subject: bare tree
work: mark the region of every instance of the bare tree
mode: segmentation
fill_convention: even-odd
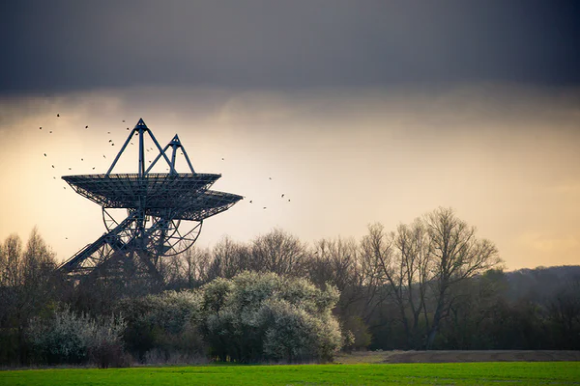
[[[203,249],[194,247],[187,251],[182,255],[183,263],[183,275],[187,288],[195,288],[209,281],[209,271],[212,260],[211,252],[207,248]]]
[[[297,238],[279,229],[275,230],[265,235],[257,237],[253,242],[251,249],[252,257],[252,267],[256,270],[273,272],[282,275],[288,275],[299,276],[305,273],[306,269],[305,262],[306,253],[305,248]]]
[[[48,279],[56,266],[55,257],[53,253],[39,234],[38,230],[35,226],[30,235],[26,245],[26,248],[22,256],[21,267],[23,285],[26,287],[36,287],[41,284],[42,281]]]
[[[369,233],[363,239],[362,244],[366,254],[372,256],[378,274],[384,287],[388,288],[388,293],[398,309],[398,317],[403,327],[408,347],[414,347],[414,340],[419,323],[419,319],[424,302],[415,298],[415,287],[420,279],[424,279],[421,274],[424,263],[419,259],[424,255],[422,239],[423,234],[420,224],[416,221],[414,229],[405,225],[400,225],[395,233],[386,233],[381,223],[369,226]],[[421,290],[424,283],[420,283]]]
[[[341,297],[337,306],[345,312],[351,305],[364,298],[364,277],[361,268],[359,257],[360,252],[357,244],[354,239],[339,239],[333,240],[322,239],[314,243],[314,251],[311,256],[309,264],[309,274],[312,281],[322,288],[327,282],[337,287],[341,293]]]
[[[408,344],[412,347],[418,346],[421,339],[420,324],[421,315],[422,313],[424,322],[428,327],[428,322],[426,302],[427,295],[427,285],[429,278],[429,267],[431,259],[428,236],[424,226],[421,221],[415,220],[413,224],[409,225],[400,224],[394,238],[394,252],[395,260],[400,266],[399,274],[403,289],[399,291],[394,292],[396,296],[400,296],[397,302],[409,310],[409,314],[407,324],[407,336]],[[407,319],[407,315],[402,317]]]
[[[406,332],[408,331],[408,325],[404,310],[404,306],[400,301],[403,282],[401,276],[396,276],[397,267],[395,265],[393,259],[393,242],[394,234],[385,232],[383,224],[376,223],[368,226],[368,234],[364,236],[361,241],[363,269],[368,282],[372,282],[377,291],[374,294],[377,300],[374,304],[366,303],[370,311],[367,317],[369,317],[375,307],[382,305],[388,299],[394,297],[401,320]]]
[[[8,287],[13,287],[20,283],[20,262],[22,254],[22,242],[19,236],[13,233],[6,238],[1,251],[2,270],[0,274],[0,285]]]
[[[18,235],[12,234],[6,238],[0,249],[0,338],[6,333],[12,332],[17,325],[16,315],[16,311],[18,307],[18,293],[20,282],[20,273],[19,268],[22,252],[22,242]],[[8,346],[3,349],[9,350]],[[5,357],[8,354],[2,353]]]
[[[336,240],[322,239],[314,243],[314,251],[311,258],[310,265],[310,274],[314,283],[320,285],[329,282],[336,286],[342,292],[347,286],[352,285],[355,278],[359,273],[358,260],[358,247],[353,239],[344,240],[340,238]]]
[[[231,278],[244,270],[249,269],[250,251],[245,245],[234,242],[231,238],[226,236],[212,249],[213,259],[208,270],[208,278],[211,279],[219,277],[227,278]]]
[[[370,338],[364,318],[368,307],[368,301],[372,302],[375,291],[375,288],[368,285],[362,268],[360,248],[354,239],[345,239],[339,238],[335,240],[321,239],[314,244],[314,250],[310,257],[309,268],[309,275],[313,283],[323,288],[326,284],[330,283],[340,291],[340,295],[335,312],[341,321],[344,334],[353,336],[352,347],[365,348],[370,342]]]
[[[476,230],[457,218],[452,209],[440,208],[424,216],[424,221],[429,237],[430,268],[432,277],[430,281],[434,298],[435,309],[430,324],[426,345],[428,349],[432,347],[442,319],[447,315],[450,306],[454,301],[453,287],[463,281],[497,266],[501,263],[497,250],[494,244],[488,240],[482,239],[476,239],[475,234]]]
[[[50,303],[54,296],[54,291],[52,291],[53,275],[55,264],[54,255],[41,237],[36,227],[32,231],[23,252],[22,243],[18,236],[12,235],[7,238],[2,248],[2,277],[0,313],[0,327],[6,327],[6,331],[14,337],[18,343],[14,355],[19,356],[11,360],[18,360],[23,364],[26,356],[25,343],[25,330],[31,317],[40,314]]]
[[[177,289],[184,285],[185,277],[184,271],[186,270],[185,266],[186,262],[184,258],[184,253],[179,255],[167,256],[160,259],[158,270],[163,280],[166,289]]]
[[[422,347],[431,348],[442,320],[448,314],[451,304],[457,300],[458,292],[453,292],[454,287],[463,281],[484,272],[500,263],[495,246],[487,240],[479,240],[475,238],[475,228],[456,218],[452,210],[440,208],[409,225],[400,224],[395,233],[386,233],[382,225],[378,224],[371,225],[362,242],[364,253],[374,266],[374,272],[384,287],[388,288],[388,296],[392,299],[398,310],[398,317],[403,327],[408,346],[415,348]]]

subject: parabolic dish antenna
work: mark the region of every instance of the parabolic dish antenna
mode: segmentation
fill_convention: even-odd
[[[130,134],[108,170],[105,174],[62,176],[64,180],[79,194],[101,206],[103,219],[107,232],[91,244],[86,246],[60,266],[59,270],[76,279],[91,277],[119,277],[123,278],[149,276],[162,280],[159,270],[160,258],[179,254],[192,246],[199,236],[203,222],[207,218],[227,210],[244,197],[238,195],[208,190],[222,175],[196,173],[184,148],[177,135],[163,148],[141,118]],[[133,174],[112,174],[113,170],[129,144],[138,136],[138,172]],[[144,143],[146,133],[154,144],[152,151],[157,154],[146,169],[146,151]],[[187,163],[189,173],[179,173],[175,170],[178,149]],[[167,163],[167,173],[152,173],[151,170],[159,163]]]

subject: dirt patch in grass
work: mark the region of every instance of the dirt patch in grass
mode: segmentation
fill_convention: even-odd
[[[565,361],[580,361],[580,351],[540,350],[457,350],[441,351],[437,350],[429,351],[380,351],[358,352],[350,354],[342,354],[338,356],[335,361],[339,363],[349,364],[360,363],[448,363],[471,362],[515,362],[519,361],[534,362]]]

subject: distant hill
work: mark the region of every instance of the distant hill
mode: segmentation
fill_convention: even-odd
[[[514,299],[528,298],[531,300],[541,301],[544,299],[552,298],[557,292],[574,288],[580,289],[580,265],[575,265],[571,266],[564,266],[542,267],[531,269],[522,269],[504,273],[509,284],[509,298]]]
[[[554,276],[562,280],[565,280],[571,278],[580,278],[580,265],[565,265],[563,266],[557,266],[545,267],[541,266],[533,269],[526,268],[510,272],[506,272],[507,277],[513,276],[520,275],[536,277],[545,275]]]

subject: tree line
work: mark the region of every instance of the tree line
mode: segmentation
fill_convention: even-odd
[[[80,357],[92,356],[95,361],[107,351],[128,353],[141,362],[156,355],[166,359],[173,355],[193,355],[245,361],[276,360],[328,360],[339,347],[346,351],[370,349],[580,349],[580,274],[550,275],[547,268],[516,273],[504,272],[498,250],[492,242],[477,237],[475,228],[458,218],[450,208],[439,208],[407,224],[401,224],[390,232],[380,224],[372,224],[362,239],[343,238],[323,239],[307,244],[279,228],[243,244],[226,237],[210,249],[193,248],[180,255],[162,259],[159,268],[164,284],[162,288],[101,280],[75,287],[58,275],[54,254],[34,228],[25,246],[17,235],[10,235],[0,246],[0,364],[29,363],[40,352],[38,346],[44,343],[44,360],[48,361],[48,344],[38,337],[58,328],[62,331],[82,323],[91,323],[92,336],[110,344],[95,344]],[[301,309],[300,302],[281,296],[275,280],[294,282],[304,280],[320,292],[336,294],[325,310]],[[255,309],[247,308],[235,286],[248,278],[263,285],[247,290],[269,293]],[[175,303],[186,304],[187,325],[172,330],[159,321],[173,318]],[[219,285],[232,291],[229,296],[212,298],[212,304],[199,301],[206,292]],[[293,339],[303,342],[282,354],[273,349]],[[310,335],[296,335],[288,328],[283,336],[285,323],[310,331]],[[334,325],[338,331],[314,332],[315,327]],[[328,336],[328,341],[315,343],[309,336]],[[119,331],[118,336],[106,338],[101,331]],[[278,331],[268,330],[265,325],[277,325]],[[332,348],[322,355],[319,346]],[[227,297],[236,298],[239,302],[226,302]],[[154,315],[170,312],[165,319]],[[77,338],[87,342],[95,338]],[[124,313],[122,324],[117,318]],[[260,327],[260,320],[269,322]]]

